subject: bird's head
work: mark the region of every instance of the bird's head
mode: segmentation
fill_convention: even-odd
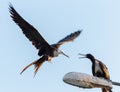
[[[80,54],[79,52],[79,55],[84,56],[79,58],[87,58],[91,60],[94,60],[95,59],[93,55],[91,54]]]
[[[60,54],[61,54],[69,58],[70,57],[61,50],[59,49],[57,50],[59,55]]]

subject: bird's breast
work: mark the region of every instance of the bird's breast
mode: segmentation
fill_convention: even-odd
[[[53,53],[53,56],[56,57],[59,55],[59,52],[55,50]]]
[[[100,68],[99,62],[96,62],[95,65],[95,73],[100,72],[102,73],[101,66]]]

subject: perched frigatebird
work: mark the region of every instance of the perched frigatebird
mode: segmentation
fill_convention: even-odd
[[[57,43],[50,45],[49,44],[41,35],[38,31],[37,29],[36,29],[24,19],[19,15],[12,5],[10,5],[9,8],[9,10],[11,14],[11,16],[14,22],[20,27],[22,31],[25,35],[32,43],[36,48],[37,49],[39,50],[38,54],[40,57],[41,58],[33,62],[27,66],[22,70],[21,74],[29,67],[32,65],[36,66],[35,67],[35,69],[34,76],[35,76],[38,70],[43,63],[43,62],[48,61],[52,61],[50,60],[54,57],[56,57],[60,54],[62,54],[66,56],[66,57],[70,57],[64,53],[64,52],[59,49],[59,47],[63,44],[68,42],[72,42],[76,37],[78,37],[81,32],[82,31],[77,31],[68,35],[64,38],[57,42]]]
[[[110,80],[110,75],[108,69],[104,63],[95,58],[92,54],[88,54],[84,55],[85,54],[78,54],[83,56],[85,57],[79,57],[82,58],[86,58],[90,59],[90,60],[92,63],[92,72],[93,76],[100,77],[105,79]],[[102,92],[112,92],[112,90],[110,89],[102,88]]]

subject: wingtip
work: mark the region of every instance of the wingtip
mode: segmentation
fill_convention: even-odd
[[[76,31],[80,33],[84,30],[83,29],[80,30]]]
[[[81,29],[82,30],[78,30],[75,32],[76,36],[79,36],[83,30]]]
[[[9,8],[7,9],[12,10],[10,9],[14,7],[13,6],[10,1],[8,5],[9,5]]]
[[[9,7],[8,8],[11,15],[10,15],[12,18],[14,8],[12,4],[10,3],[9,2]]]
[[[76,34],[78,37],[80,35],[83,30],[81,29],[82,30],[78,30],[75,32],[73,33]]]

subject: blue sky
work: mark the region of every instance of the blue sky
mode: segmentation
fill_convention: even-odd
[[[66,73],[74,71],[86,73],[91,74],[91,62],[87,59],[81,59],[83,60],[78,59],[78,53],[82,53],[84,54],[88,53],[92,53],[96,58],[104,62],[107,66],[111,75],[112,80],[120,82],[120,75],[119,71],[120,59],[120,41],[119,43],[120,35],[120,5],[120,1],[118,0],[60,0],[5,0],[1,0],[0,7],[1,12],[0,13],[0,25],[1,23],[0,32],[1,32],[0,37],[1,46],[0,51],[1,58],[0,71],[1,75],[0,80],[0,92],[56,92],[54,91],[61,92],[90,92],[101,92],[101,89],[82,89],[66,84],[62,81],[63,77]],[[38,52],[34,47],[22,33],[20,28],[11,20],[10,15],[8,7],[10,1],[19,14],[36,28],[39,30],[42,35],[50,44],[58,41],[64,37],[72,32],[76,31],[80,29],[84,29],[82,33],[73,43],[69,43],[64,45],[60,48],[72,58],[68,59],[62,55],[52,60],[52,63],[45,62],[37,74],[35,78],[33,78],[34,67],[31,67],[27,70],[21,75],[19,74],[24,67],[28,64],[39,58],[37,54]],[[120,91],[120,88],[116,86],[113,86],[113,92],[117,92]]]

